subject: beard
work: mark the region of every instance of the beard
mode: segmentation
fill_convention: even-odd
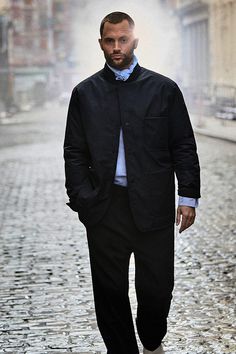
[[[119,70],[122,70],[129,67],[133,60],[134,52],[134,45],[129,52],[125,54],[121,52],[120,53],[116,53],[108,54],[104,52],[104,55],[107,63],[112,67]],[[120,58],[118,60],[112,57],[114,56],[120,56]]]
[[[122,55],[121,59],[117,60],[113,59],[110,55],[105,55],[106,60],[108,64],[116,69],[121,70],[126,68],[129,67],[133,60],[133,53],[132,56],[128,56],[124,54],[120,54]]]

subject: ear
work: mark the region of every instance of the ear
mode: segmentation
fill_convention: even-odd
[[[103,50],[102,43],[102,39],[99,38],[98,40],[101,50]]]
[[[134,41],[134,49],[136,49],[138,45],[139,39],[137,37]]]

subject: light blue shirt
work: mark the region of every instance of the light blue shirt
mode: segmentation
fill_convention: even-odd
[[[126,165],[125,156],[124,145],[122,127],[120,130],[119,145],[117,162],[114,183],[123,186],[127,186],[127,180]],[[115,73],[116,79],[117,80],[119,80],[126,81],[129,77],[133,71],[138,62],[138,61],[135,55],[134,55],[132,64],[131,64],[129,68],[121,70],[118,70],[114,68],[107,64],[110,69]],[[180,196],[179,197],[178,205],[181,205],[193,207],[197,207],[198,205],[198,199]]]
[[[116,79],[117,80],[119,80],[126,81],[129,77],[133,71],[138,62],[137,58],[134,54],[133,59],[133,61],[130,66],[131,67],[121,70],[116,69],[107,64],[110,69],[115,73]]]

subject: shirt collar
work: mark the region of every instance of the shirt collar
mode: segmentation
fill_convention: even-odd
[[[126,81],[129,77],[133,71],[138,62],[137,58],[134,54],[133,59],[133,60],[129,68],[123,69],[124,70],[119,70],[114,68],[108,64],[107,65],[114,73],[116,77],[116,80],[119,80]]]

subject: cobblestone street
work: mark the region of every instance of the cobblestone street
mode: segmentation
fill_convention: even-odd
[[[64,166],[62,155],[66,108],[57,106],[30,113],[23,114],[14,123],[0,125],[0,193],[1,197],[0,214],[1,235],[0,240],[0,353],[25,354],[70,353],[84,354],[93,353],[105,354],[106,351],[96,326],[86,236],[84,227],[78,220],[77,216],[65,204],[67,200],[64,188]],[[236,224],[236,144],[197,135],[199,155],[202,171],[202,197],[197,214],[197,221],[193,227],[179,236],[176,231],[176,280],[173,300],[169,318],[169,331],[163,342],[167,354],[213,354],[236,353],[234,320],[235,250]],[[134,265],[131,259],[130,274],[130,292],[134,317],[136,306],[134,288]],[[140,354],[142,347],[140,342]]]

